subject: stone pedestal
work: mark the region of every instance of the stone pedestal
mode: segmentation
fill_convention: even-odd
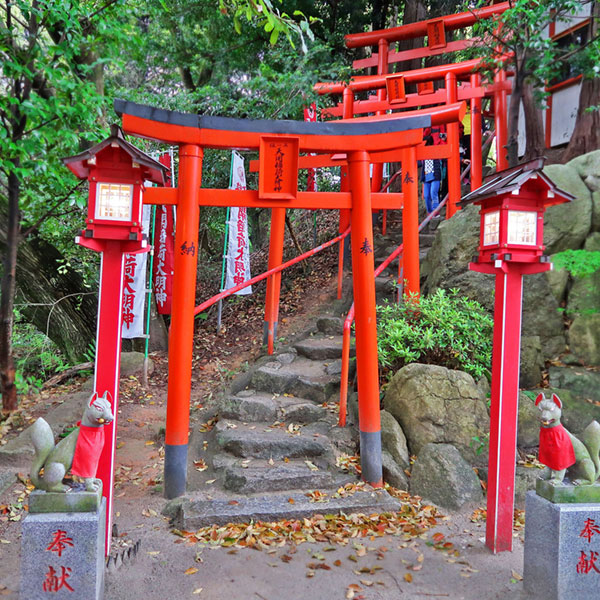
[[[100,600],[104,594],[106,501],[102,499],[97,510],[90,512],[44,512],[29,514],[22,523],[20,600],[69,599],[77,598],[89,600]],[[84,503],[90,503],[88,497]]]
[[[588,600],[598,597],[600,586],[600,503],[564,504],[553,503],[537,495],[533,490],[526,495],[525,545],[524,554],[524,587],[528,598],[550,600]]]

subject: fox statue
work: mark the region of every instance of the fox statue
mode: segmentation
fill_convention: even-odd
[[[552,485],[561,485],[566,474],[573,485],[594,484],[600,475],[600,424],[594,420],[583,431],[580,439],[569,432],[560,422],[562,413],[562,402],[556,394],[552,394],[552,399],[546,399],[542,392],[536,398],[535,404],[540,411],[540,434],[539,457],[540,462],[549,468],[541,478],[548,479]]]
[[[98,463],[104,442],[104,425],[115,420],[106,391],[101,398],[95,391],[87,404],[81,421],[71,433],[55,445],[52,430],[44,418],[38,418],[31,429],[31,437],[34,448],[35,456],[30,475],[30,479],[35,487],[49,492],[65,492],[70,488],[61,482],[70,468],[74,478],[82,478],[86,491],[97,491],[100,484],[95,478]],[[43,467],[43,475],[39,474]]]

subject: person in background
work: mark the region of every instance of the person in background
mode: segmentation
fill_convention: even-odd
[[[427,213],[429,214],[439,206],[439,194],[442,177],[443,164],[441,159],[426,159],[420,162],[421,172],[421,180],[423,184],[423,194]],[[433,146],[433,138],[430,134],[425,137],[425,146]]]

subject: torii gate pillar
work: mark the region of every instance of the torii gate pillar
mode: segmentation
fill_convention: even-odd
[[[173,308],[169,338],[178,342],[169,345],[168,382],[168,397],[166,423],[164,481],[164,493],[166,498],[173,498],[183,495],[186,490],[189,423],[193,345],[195,297],[197,265],[199,215],[200,211],[197,196],[201,185],[203,150],[199,145],[180,145],[179,156],[180,182],[177,194],[177,207],[178,213],[175,246],[173,288]]]

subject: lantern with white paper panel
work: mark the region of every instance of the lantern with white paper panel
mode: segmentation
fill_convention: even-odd
[[[572,200],[571,195],[557,188],[551,180],[542,172],[543,159],[536,160],[496,174],[486,181],[482,187],[466,195],[461,202],[461,206],[474,203],[480,206],[480,237],[479,254],[473,261],[477,263],[492,263],[499,260],[524,263],[547,262],[547,258],[543,256],[543,223],[546,207]]]
[[[137,241],[142,241],[142,196],[144,188],[144,180],[162,184],[164,169],[162,165],[126,141],[118,127],[113,126],[110,137],[81,154],[64,159],[66,165],[76,176],[89,181],[89,199],[85,230],[82,235],[86,238]]]

